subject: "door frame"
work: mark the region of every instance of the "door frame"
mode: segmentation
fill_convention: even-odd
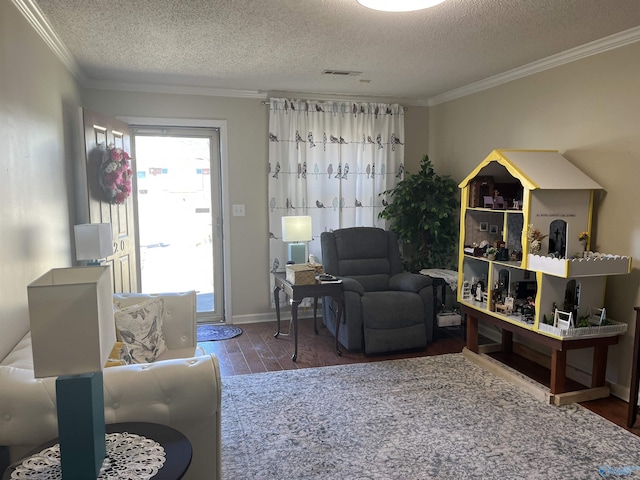
[[[222,236],[223,246],[222,250],[223,264],[223,287],[224,293],[223,320],[228,324],[233,324],[231,293],[231,260],[229,242],[224,241],[230,238],[230,226],[228,220],[231,216],[229,194],[229,166],[228,155],[227,120],[170,118],[166,117],[147,117],[117,116],[116,118],[132,125],[143,125],[157,127],[174,127],[214,128],[219,130],[220,158],[220,177],[222,222]],[[140,291],[140,277],[136,288]]]

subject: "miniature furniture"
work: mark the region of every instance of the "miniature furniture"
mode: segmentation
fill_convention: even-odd
[[[184,478],[188,480],[210,479],[219,480],[221,476],[221,382],[218,361],[214,355],[202,355],[196,341],[195,291],[182,294],[162,294],[165,306],[163,320],[163,329],[168,350],[154,362],[110,367],[104,370],[105,419],[107,424],[121,422],[149,422],[167,425],[183,433],[193,445],[193,456],[191,464]],[[5,316],[0,319],[0,330],[10,332],[19,326],[23,329],[17,333],[17,341],[7,334],[0,337],[0,445],[10,446],[11,461],[15,461],[35,446],[57,436],[55,378],[34,379],[29,320],[25,314],[21,321]],[[141,294],[116,294],[113,301],[123,306],[132,305],[156,296]]]
[[[483,196],[483,207],[486,208],[498,208],[500,209],[505,208],[505,202],[503,197],[501,196],[495,196],[497,197],[489,196]]]
[[[381,353],[407,349],[424,348],[433,339],[434,317],[434,303],[432,281],[428,276],[403,272],[397,237],[393,232],[371,227],[355,227],[321,233],[322,262],[326,273],[341,277],[345,304],[341,328],[336,328],[337,305],[328,297],[323,298],[323,322],[347,350],[363,350],[367,354]]]
[[[563,390],[566,349],[595,347],[592,389],[584,391],[585,398],[594,399],[609,395],[608,388],[603,387],[608,345],[617,344],[617,336],[626,332],[626,324],[611,320],[594,322],[590,312],[600,310],[604,305],[594,304],[604,298],[606,276],[630,273],[631,257],[587,251],[591,233],[594,192],[603,188],[556,151],[538,150],[493,150],[459,185],[462,191],[461,204],[458,299],[467,315],[467,349],[477,352],[477,319],[502,327],[509,340],[502,347],[508,351],[513,332],[536,342],[551,346],[553,359],[552,390],[558,392]],[[502,210],[487,205],[477,193],[484,188],[495,194],[498,190],[506,208]],[[485,254],[481,245],[498,247],[501,253],[494,259]],[[497,234],[481,229],[486,224],[499,226]],[[518,209],[508,209],[515,204]]]
[[[318,335],[317,324],[317,317],[318,299],[324,297],[332,299],[337,306],[337,311],[335,319],[335,331],[339,332],[340,323],[339,322],[343,306],[343,295],[341,282],[329,283],[322,283],[318,282],[310,285],[296,285],[287,280],[285,272],[274,272],[274,300],[276,308],[277,328],[274,337],[278,338],[281,334],[280,327],[280,309],[279,294],[282,289],[291,301],[291,313],[294,342],[294,352],[291,357],[293,362],[297,361],[298,341],[298,317],[297,313],[299,305],[304,298],[312,297],[314,300],[314,331]],[[338,339],[338,335],[336,333],[336,354],[341,355]]]
[[[192,447],[187,437],[175,429],[165,425],[141,422],[130,422],[106,425],[106,433],[110,434],[126,432],[137,435],[154,441],[163,449],[165,459],[163,465],[153,477],[154,480],[176,480],[182,478],[189,467],[192,457]],[[45,449],[54,446],[59,439],[55,439],[40,445],[25,455],[24,460],[36,456]],[[20,465],[16,462],[6,470],[3,476],[3,480],[10,480],[12,474]],[[139,460],[140,455],[134,453],[134,460]],[[141,478],[147,478],[147,472],[143,471]],[[136,479],[132,476],[128,476],[132,480]],[[25,478],[22,474],[19,478]],[[131,470],[128,475],[132,475]]]

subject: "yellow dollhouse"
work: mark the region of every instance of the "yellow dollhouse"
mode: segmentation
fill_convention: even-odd
[[[594,193],[603,188],[556,151],[544,150],[498,150],[491,152],[461,183],[461,205],[458,301],[463,305],[538,334],[561,339],[579,336],[609,336],[624,333],[627,326],[604,318],[603,307],[606,275],[630,273],[631,257],[590,251]]]

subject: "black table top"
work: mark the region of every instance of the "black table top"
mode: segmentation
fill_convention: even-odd
[[[165,463],[153,480],[179,480],[187,470],[190,464],[192,456],[192,445],[185,435],[173,428],[161,424],[141,422],[126,422],[124,423],[107,424],[105,428],[106,433],[119,433],[126,432],[143,436],[157,442],[164,448],[166,456]],[[57,443],[57,438],[40,445],[29,452],[23,459],[35,454]],[[4,473],[2,480],[10,480],[13,469],[11,465]],[[17,461],[14,465],[19,465],[21,461]]]

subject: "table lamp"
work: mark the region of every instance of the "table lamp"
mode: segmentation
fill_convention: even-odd
[[[310,216],[284,216],[282,219],[282,240],[288,243],[288,263],[304,263],[306,260],[306,242],[312,241],[312,221]]]
[[[113,293],[110,266],[89,266],[53,269],[27,286],[35,378],[56,377],[56,398],[62,475],[64,479],[97,479],[106,453],[103,384],[102,371],[116,340],[113,307]]]
[[[76,253],[76,260],[81,261],[86,260],[88,265],[99,265],[101,259],[103,259],[114,254],[111,223],[91,223],[89,224],[80,224],[74,226]]]

